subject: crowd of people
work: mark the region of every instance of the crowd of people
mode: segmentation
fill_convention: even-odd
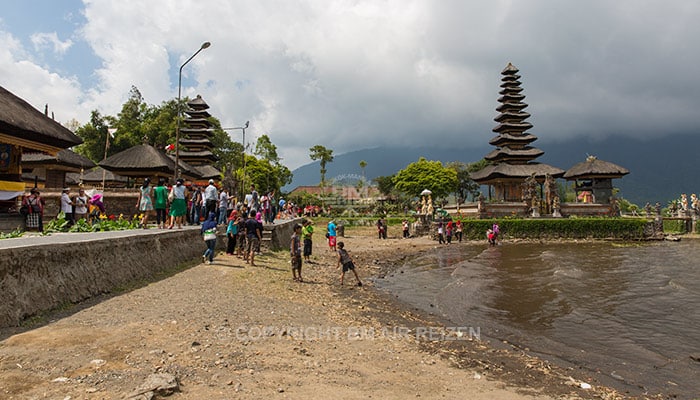
[[[60,197],[60,210],[64,215],[68,227],[72,226],[82,219],[89,223],[93,223],[99,220],[100,215],[104,215],[105,209],[101,194],[95,192],[92,196],[88,195],[85,189],[81,187],[76,195],[71,195],[71,189],[66,187],[62,189]],[[29,195],[24,196],[21,203],[20,212],[25,217],[25,225],[27,229],[35,229],[40,232],[44,232],[44,215],[46,202],[38,188],[35,187],[30,190]]]

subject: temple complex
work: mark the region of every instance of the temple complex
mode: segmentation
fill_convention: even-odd
[[[499,124],[492,130],[498,135],[488,142],[496,148],[484,157],[490,164],[481,170],[474,172],[471,176],[474,181],[480,184],[489,186],[489,199],[494,201],[511,202],[519,202],[523,200],[523,186],[528,178],[533,177],[540,184],[544,182],[547,175],[556,178],[560,177],[565,173],[561,169],[545,164],[534,162],[544,151],[529,145],[538,138],[526,131],[533,127],[527,120],[531,115],[523,110],[529,105],[523,102],[525,98],[521,85],[519,71],[513,64],[509,63],[502,72],[501,96],[497,101],[501,104],[495,109],[500,113],[494,120]]]

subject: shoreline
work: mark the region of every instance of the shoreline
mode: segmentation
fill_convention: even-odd
[[[459,328],[444,317],[403,302],[389,293],[372,286],[370,295],[385,306],[380,319],[386,322],[407,324],[413,328],[412,333],[421,339],[416,341],[421,351],[437,354],[446,359],[456,368],[473,370],[476,374],[506,383],[510,387],[539,391],[541,394],[555,397],[572,396],[583,398],[598,398],[613,399],[636,398],[622,393],[609,382],[602,383],[599,379],[605,377],[595,373],[595,367],[578,366],[552,355],[555,360],[550,361],[522,346],[480,333],[481,340],[471,340],[469,329],[464,330],[467,340],[449,338]],[[403,261],[424,251],[434,249],[442,245],[427,237],[403,239],[389,237],[387,244],[396,245],[398,253],[382,262],[372,256],[379,253],[383,250],[371,245],[365,250],[374,266],[371,274],[374,279],[378,279],[399,269]],[[448,327],[447,340],[439,332],[432,337],[428,327]],[[487,246],[483,241],[472,240],[451,244],[457,246]],[[524,243],[529,241],[517,239],[507,243]],[[398,318],[391,314],[394,309],[402,316]],[[422,327],[424,331],[416,331],[417,326]],[[575,242],[582,240],[569,240]]]

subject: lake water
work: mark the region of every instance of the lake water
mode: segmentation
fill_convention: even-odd
[[[504,243],[494,247],[456,244],[441,246],[407,261],[394,272],[376,282],[377,286],[394,294],[402,301],[444,317],[456,326],[479,327],[482,337],[508,341],[527,348],[546,359],[563,361],[597,374],[602,381],[634,394],[653,393],[675,394],[682,398],[700,397],[700,363],[693,358],[700,357],[700,240],[684,240],[680,242],[625,243],[597,242],[563,243]]]

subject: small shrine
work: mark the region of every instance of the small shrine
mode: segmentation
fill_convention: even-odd
[[[575,181],[574,188],[576,195],[576,202],[587,203],[599,203],[606,204],[610,203],[613,196],[613,190],[612,179],[618,179],[630,173],[627,169],[607,161],[600,160],[594,156],[588,156],[586,160],[575,165],[565,172],[563,178],[569,181]]]
[[[502,72],[501,96],[497,101],[501,104],[495,109],[500,113],[493,119],[499,124],[492,130],[498,135],[488,142],[496,148],[484,157],[490,164],[481,170],[472,173],[471,178],[477,183],[489,186],[488,200],[506,202],[520,202],[524,200],[537,201],[540,197],[534,196],[527,198],[523,189],[526,184],[532,185],[533,181],[541,185],[548,175],[554,178],[560,177],[564,174],[564,170],[545,164],[533,161],[545,153],[539,149],[529,145],[538,138],[526,131],[534,126],[526,121],[531,115],[523,110],[529,105],[523,102],[525,96],[522,92],[519,70],[510,62]],[[529,178],[532,182],[526,183]]]

